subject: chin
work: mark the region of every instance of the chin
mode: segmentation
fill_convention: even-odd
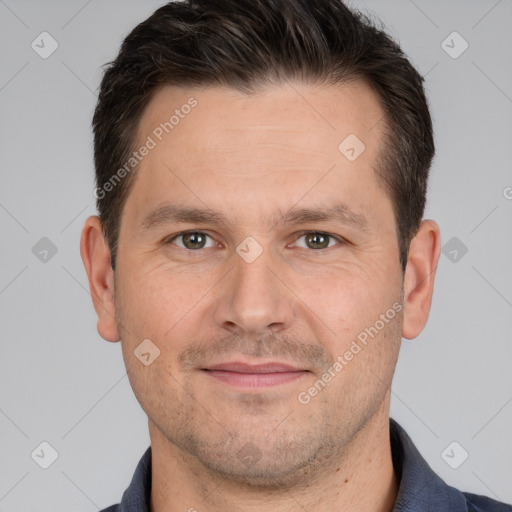
[[[332,446],[322,446],[318,439],[304,439],[300,442],[281,439],[270,443],[263,439],[258,441],[247,442],[241,446],[221,447],[212,450],[212,444],[204,445],[204,449],[200,449],[197,445],[193,451],[198,461],[214,476],[220,476],[225,479],[250,488],[270,491],[296,487],[302,483],[307,475],[311,476],[325,469],[327,460],[333,455]]]

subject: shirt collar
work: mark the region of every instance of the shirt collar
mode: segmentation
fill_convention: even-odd
[[[130,484],[124,493],[118,510],[111,511],[113,512],[149,512],[150,506],[150,499],[152,475],[152,462],[151,445],[144,453],[137,466]]]
[[[393,512],[398,512],[414,510],[414,512],[467,512],[466,500],[461,492],[454,488],[447,485],[429,466],[403,428],[394,420],[390,417],[390,437],[393,463],[399,484],[399,490]]]
[[[390,437],[393,463],[399,485],[399,492],[392,512],[403,512],[413,510],[417,512],[467,512],[466,500],[461,492],[447,485],[430,467],[426,461],[421,455],[404,429],[394,420],[390,417]],[[130,484],[124,493],[119,507],[118,512],[149,512],[152,468],[151,463],[151,445],[144,454],[138,464]]]

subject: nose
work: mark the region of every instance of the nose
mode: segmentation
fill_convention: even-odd
[[[294,314],[294,295],[284,283],[285,277],[268,251],[264,249],[262,254],[254,261],[248,262],[237,254],[234,255],[234,268],[223,280],[222,286],[217,290],[217,304],[215,310],[215,323],[231,333],[248,335],[261,336],[286,330],[291,325]]]

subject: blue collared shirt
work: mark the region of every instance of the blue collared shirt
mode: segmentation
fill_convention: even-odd
[[[399,485],[399,492],[392,512],[512,512],[512,505],[505,504],[484,496],[461,492],[445,483],[430,467],[426,461],[421,455],[403,428],[394,420],[390,418],[390,435],[393,463]],[[120,504],[111,506],[99,512],[149,512],[151,485],[151,447],[149,447],[140,460],[130,484],[124,493]]]

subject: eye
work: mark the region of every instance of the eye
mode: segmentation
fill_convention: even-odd
[[[292,245],[297,246],[303,248],[316,249],[316,250],[329,248],[337,244],[332,242],[336,242],[341,243],[343,241],[329,234],[321,232],[316,232],[307,232],[302,234]],[[298,240],[304,239],[305,246],[298,244]]]
[[[191,250],[195,250],[202,249],[214,246],[215,242],[211,238],[210,236],[203,232],[197,231],[187,231],[174,236],[168,239],[165,243],[171,244],[178,240],[182,240],[181,244],[176,242],[176,245],[185,249]],[[206,245],[208,237],[211,240],[210,245]]]

